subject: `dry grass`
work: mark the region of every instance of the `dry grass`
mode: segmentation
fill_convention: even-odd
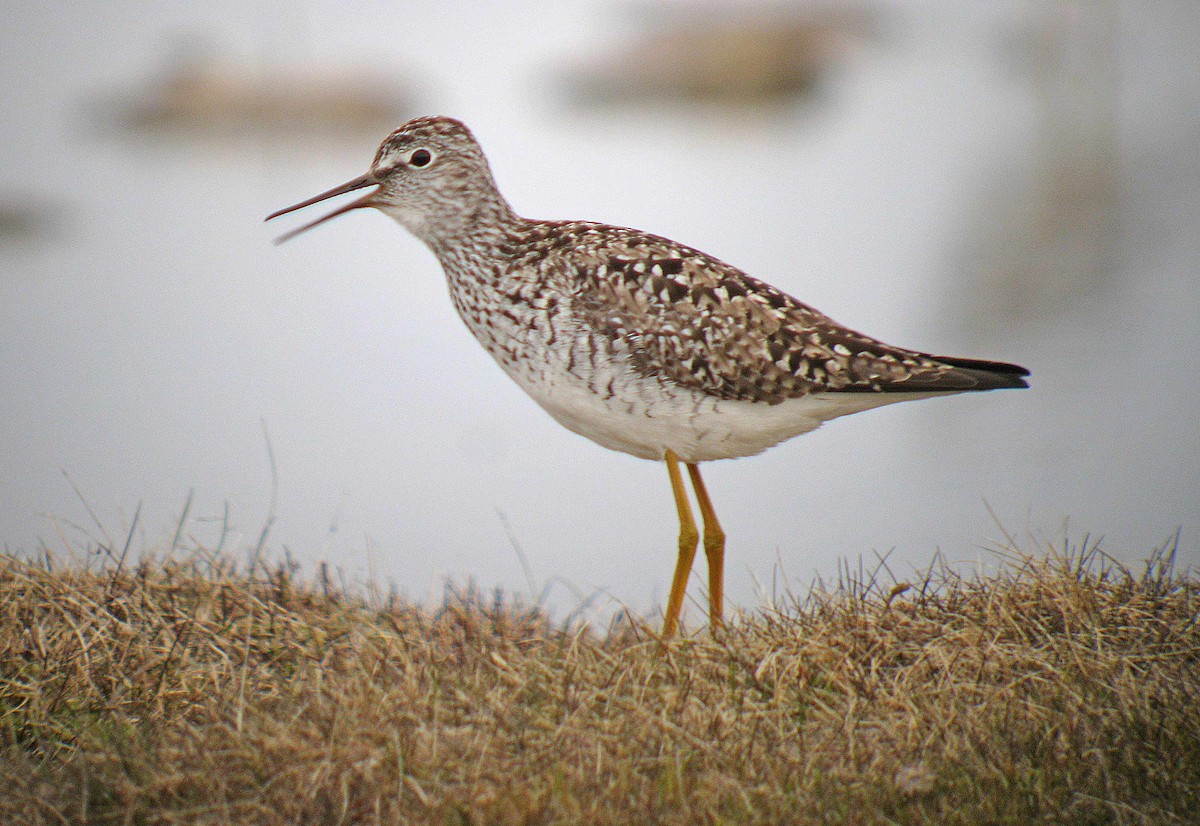
[[[286,567],[249,576],[219,557],[88,568],[0,555],[0,784],[0,822],[25,824],[646,823],[1196,823],[1200,816],[1200,595],[1196,578],[1173,570],[1169,548],[1135,575],[1092,550],[1035,558],[1010,555],[998,576],[962,577],[940,565],[909,588],[867,576],[846,577],[840,587],[743,618],[716,640],[703,633],[662,650],[651,634],[625,624],[603,633],[552,624],[540,612],[471,595],[452,596],[437,611],[347,595],[321,582],[300,584]]]

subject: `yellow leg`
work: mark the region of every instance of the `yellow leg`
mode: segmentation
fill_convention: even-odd
[[[715,629],[723,627],[723,573],[725,534],[720,525],[708,495],[697,464],[688,462],[688,469],[697,498],[704,526],[703,542],[708,563],[710,615],[710,628]]]
[[[680,531],[678,543],[678,558],[667,606],[662,634],[664,639],[672,637],[677,629],[687,582],[695,556],[699,535],[694,521],[679,467],[679,459],[673,451],[667,450],[664,456],[670,478],[680,523]]]

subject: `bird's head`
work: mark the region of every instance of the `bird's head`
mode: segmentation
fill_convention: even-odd
[[[334,217],[359,208],[374,207],[393,218],[418,237],[430,243],[438,236],[461,231],[484,209],[497,206],[506,215],[509,210],[496,188],[486,158],[471,132],[459,121],[444,117],[423,117],[410,121],[389,135],[380,146],[367,173],[330,190],[269,215],[268,220],[347,193],[370,187],[374,190],[313,221],[283,235],[276,242],[288,240]]]

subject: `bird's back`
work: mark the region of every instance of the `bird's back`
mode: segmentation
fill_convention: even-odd
[[[936,356],[890,345],[841,325],[799,300],[705,253],[649,233],[596,223],[529,221],[527,229],[510,244],[514,268],[539,273],[539,280],[568,300],[574,313],[596,337],[634,341],[632,368],[641,373],[723,399],[776,403],[815,392],[956,392],[1026,386],[1024,367],[998,362]]]
[[[845,327],[785,293],[707,254],[649,233],[597,223],[520,220],[494,240],[494,248],[468,262],[444,261],[456,307],[463,319],[503,368],[561,423],[611,448],[658,459],[672,429],[688,436],[673,448],[680,456],[701,456],[697,441],[724,441],[703,456],[748,455],[841,415],[904,400],[941,394],[1024,386],[1025,369],[1005,363],[938,357],[889,345]],[[755,432],[738,440],[739,428]]]

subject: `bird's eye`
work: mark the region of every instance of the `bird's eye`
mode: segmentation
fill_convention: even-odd
[[[423,167],[429,164],[433,158],[432,154],[427,149],[416,149],[411,155],[409,161],[409,165],[415,167]]]

